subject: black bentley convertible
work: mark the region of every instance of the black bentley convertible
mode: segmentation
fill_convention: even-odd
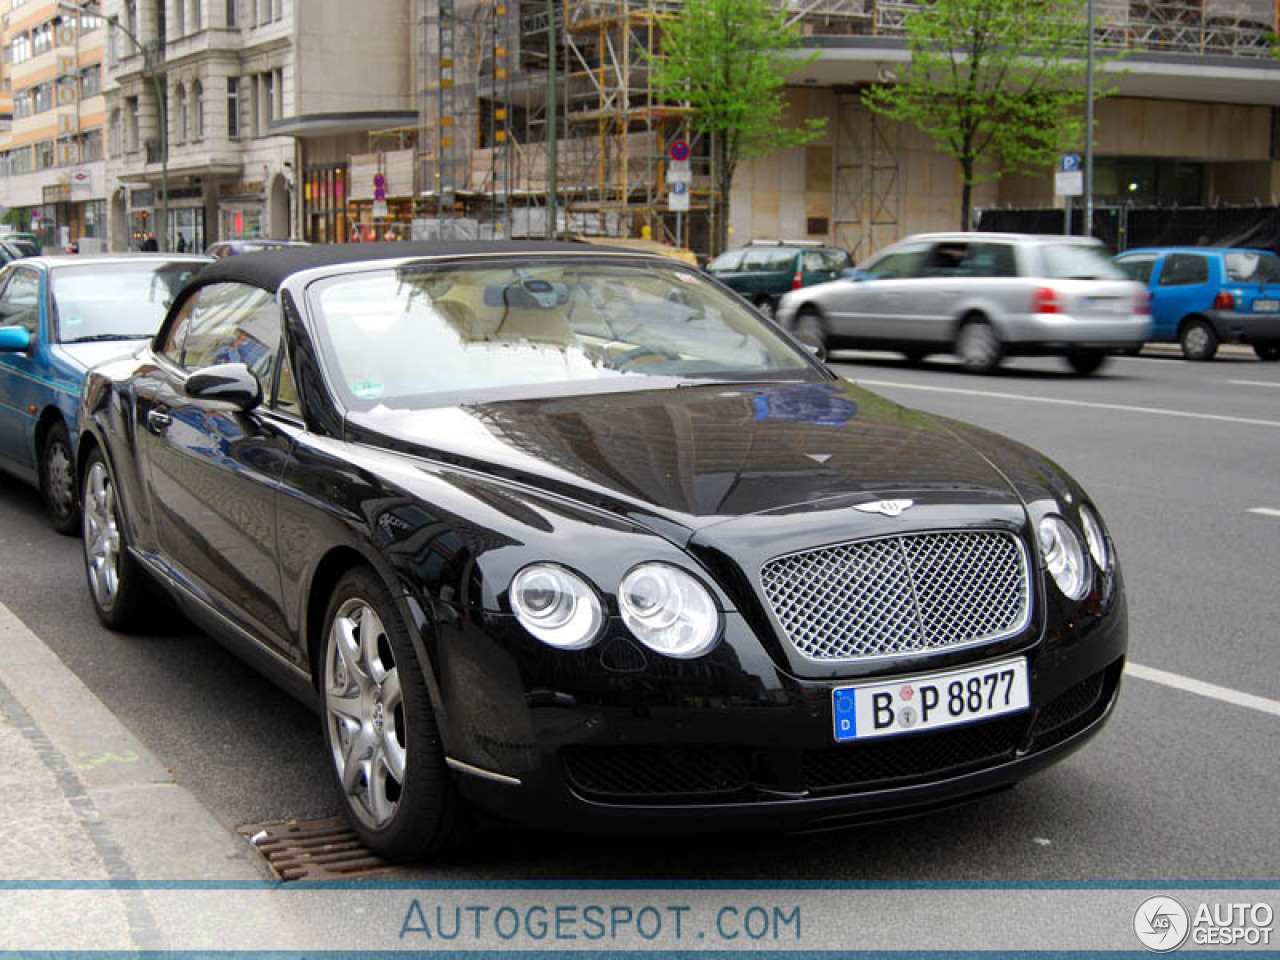
[[[78,454],[87,583],[102,622],[126,628],[153,588],[167,589],[191,617],[293,693],[315,704],[351,820],[372,849],[401,859],[429,854],[448,839],[464,802],[525,822],[592,831],[824,827],[937,807],[1000,789],[1063,757],[1101,727],[1115,703],[1126,646],[1126,605],[1113,544],[1087,494],[1049,458],[979,428],[902,408],[833,375],[810,352],[716,282],[672,260],[574,245],[504,243],[319,247],[235,257],[208,267],[181,292],[149,349],[92,373],[84,393]]]

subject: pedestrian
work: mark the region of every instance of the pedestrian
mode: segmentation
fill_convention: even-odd
[[[158,244],[156,239],[154,233],[148,233],[140,246],[143,252],[154,252],[158,251]]]
[[[180,233],[177,242],[177,252],[184,253],[187,251],[187,244],[185,236]]]

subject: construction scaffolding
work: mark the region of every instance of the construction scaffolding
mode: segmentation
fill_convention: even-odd
[[[688,131],[686,108],[663,103],[653,89],[648,57],[660,54],[662,20],[677,13],[680,0],[419,0],[419,206],[422,236],[539,237],[555,235],[638,236],[647,228],[654,239],[707,251],[711,202],[710,142]],[[1095,0],[1096,38],[1104,48],[1270,58],[1280,0]],[[840,97],[836,122],[834,239],[853,249],[874,248],[897,230],[900,203],[896,142],[857,106],[856,90]],[[915,3],[910,0],[779,0],[807,36],[854,35],[901,37]],[[675,213],[668,202],[667,175],[671,145],[678,139],[692,144],[689,213]],[[548,148],[554,138],[557,151],[553,187]]]

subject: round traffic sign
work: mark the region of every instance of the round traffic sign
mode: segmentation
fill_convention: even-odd
[[[670,158],[678,162],[683,162],[688,160],[691,154],[690,146],[686,140],[675,140],[670,147]]]

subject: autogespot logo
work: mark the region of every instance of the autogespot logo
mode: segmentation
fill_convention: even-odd
[[[1189,914],[1180,902],[1172,897],[1160,895],[1148,898],[1138,908],[1134,916],[1134,931],[1143,946],[1154,952],[1169,952],[1181,946],[1187,938],[1190,926]]]

